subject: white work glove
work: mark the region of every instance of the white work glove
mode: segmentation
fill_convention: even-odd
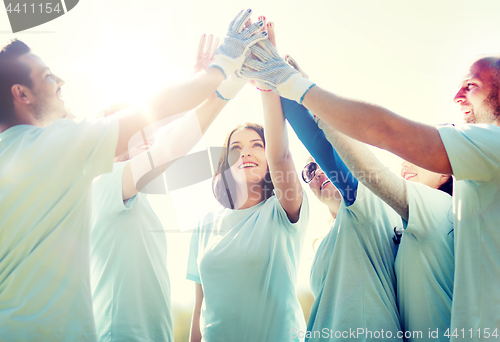
[[[215,61],[209,66],[219,68],[224,74],[226,79],[237,70],[241,69],[243,63],[250,52],[250,47],[257,42],[266,38],[268,33],[264,32],[259,32],[263,26],[263,22],[259,21],[251,25],[245,29],[243,28],[251,13],[250,9],[240,12],[231,23],[228,30],[227,35],[222,41],[220,46],[215,52]]]
[[[283,59],[279,56],[277,51],[270,41],[266,39],[253,46],[251,50],[256,59],[252,58],[247,58],[241,71],[242,76],[265,84],[281,96],[295,101],[301,104],[304,96],[309,89],[316,84],[302,76],[302,74],[291,66]]]
[[[196,56],[196,63],[194,69],[195,73],[206,70],[211,63],[214,62],[214,54],[219,44],[219,40],[217,37],[214,43],[214,37],[211,35],[202,34]],[[227,101],[234,98],[236,95],[248,81],[248,79],[238,77],[233,73],[229,78],[222,82],[216,91],[219,98]]]
[[[224,100],[228,101],[234,98],[241,89],[247,84],[249,80],[245,78],[237,76],[234,72],[227,79],[223,81],[216,91],[218,97]]]

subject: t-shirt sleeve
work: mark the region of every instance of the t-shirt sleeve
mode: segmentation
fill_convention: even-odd
[[[444,224],[451,224],[453,219],[452,212],[452,197],[446,193],[436,189],[431,188],[425,185],[413,182],[407,182],[407,196],[409,208],[409,217],[407,223],[403,225],[407,233],[411,233],[419,240],[423,240],[432,235]]]
[[[99,176],[94,179],[93,188],[93,206],[94,214],[99,215],[116,215],[122,211],[126,211],[132,208],[136,200],[136,196],[131,197],[128,201],[124,202],[123,199],[122,181],[124,168],[128,162],[120,162],[114,164],[111,172]]]
[[[386,204],[362,183],[359,181],[356,198],[353,204],[348,206],[347,205],[344,199],[344,204],[346,204],[346,211],[354,215],[356,219],[359,223],[365,222],[370,220],[374,217],[376,217],[381,214],[381,206],[385,206]],[[387,206],[388,209],[392,210],[388,205]]]
[[[448,126],[438,127],[439,133],[445,147],[456,180],[488,181],[497,173],[500,165],[500,155],[499,151],[500,141],[500,128],[493,125],[479,124],[467,124],[460,127]]]
[[[300,208],[299,217],[298,221],[294,223],[290,222],[286,212],[281,205],[278,199],[274,196],[268,200],[273,200],[274,208],[274,218],[280,227],[284,227],[290,232],[299,232],[304,231],[307,227],[309,220],[309,212],[308,199],[305,191],[303,191],[302,203]]]
[[[197,262],[198,256],[199,239],[200,229],[198,228],[194,230],[193,229],[190,244],[189,257],[188,255],[187,273],[186,278],[195,282],[201,285],[201,281]]]
[[[111,171],[118,140],[118,120],[111,118],[103,118],[101,119],[90,119],[79,121],[75,121],[64,119],[59,120],[55,123],[47,127],[43,134],[58,140],[63,150],[68,152],[64,156],[71,164],[71,169],[91,179],[103,173]]]

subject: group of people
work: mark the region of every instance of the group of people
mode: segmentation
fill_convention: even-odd
[[[173,341],[169,278],[166,265],[166,235],[142,190],[195,145],[225,106],[250,80],[261,93],[265,126],[253,123],[240,124],[227,135],[213,179],[213,194],[223,209],[205,215],[192,234],[186,278],[195,282],[195,303],[191,326],[191,341],[431,341],[490,341],[499,339],[500,318],[498,282],[500,278],[500,236],[496,230],[500,217],[500,157],[495,142],[500,142],[500,57],[483,57],[472,64],[454,99],[461,107],[466,125],[434,127],[408,120],[381,107],[337,96],[312,83],[291,56],[279,57],[273,25],[263,17],[251,24],[251,10],[243,10],[235,17],[220,45],[203,35],[198,52],[195,74],[180,84],[157,92],[146,107],[122,106],[105,111],[99,118],[77,121],[70,119],[59,94],[64,83],[20,40],[12,41],[0,51],[0,341]],[[316,251],[310,279],[314,300],[309,319],[306,323],[296,293],[297,270],[310,208],[300,177],[328,209],[334,222]],[[287,120],[311,156],[298,176],[288,147]],[[405,159],[400,177],[388,171],[364,144],[379,146]]]

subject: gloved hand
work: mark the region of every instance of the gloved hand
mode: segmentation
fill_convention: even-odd
[[[287,55],[284,56],[284,60],[290,65],[294,68],[299,71],[304,78],[309,79],[309,77],[300,67],[294,58],[287,54]]]
[[[263,25],[262,20],[250,25],[247,29],[243,29],[244,24],[246,23],[251,13],[250,9],[240,12],[231,23],[226,36],[219,47],[215,52],[215,61],[209,66],[219,68],[224,74],[226,79],[237,70],[241,69],[243,63],[250,52],[250,47],[259,41],[264,39],[268,36],[266,32],[259,32]]]
[[[258,20],[262,20],[264,23],[264,28],[267,30],[268,36],[269,41],[272,43],[275,48],[277,48],[275,35],[274,30],[274,23],[272,22],[267,23],[267,20],[265,16],[260,16],[259,15]],[[255,86],[258,90],[265,92],[269,92],[273,90],[263,83],[254,81],[255,80],[251,80],[250,83]],[[246,57],[249,58],[251,57]]]
[[[247,84],[249,80],[245,78],[238,76],[233,72],[227,79],[223,81],[216,91],[218,97],[224,100],[228,101],[234,98],[241,89]]]
[[[210,64],[214,61],[214,53],[219,43],[219,38],[214,39],[212,34],[209,35],[203,34],[200,39],[198,50],[196,56],[196,63],[194,67],[194,72],[196,73],[207,69]],[[235,97],[236,95],[248,81],[248,79],[238,77],[233,73],[229,78],[222,82],[216,92],[219,98],[227,101]]]
[[[253,54],[256,58],[247,58],[241,71],[242,76],[265,84],[281,96],[295,101],[301,104],[305,93],[315,84],[302,76],[300,72],[295,69],[279,56],[276,49],[268,39],[266,39],[253,46],[251,50]]]

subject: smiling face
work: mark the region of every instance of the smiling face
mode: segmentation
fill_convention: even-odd
[[[484,58],[479,60],[472,64],[468,73],[464,78],[459,90],[455,96],[454,101],[459,104],[464,115],[464,121],[468,123],[485,123],[490,124],[495,123],[500,114],[499,91],[500,78],[499,80],[500,71],[493,66],[498,59],[493,58]]]
[[[338,190],[328,178],[318,165],[314,176],[312,180],[308,183],[310,188],[315,195],[319,200],[325,204],[330,201],[334,200],[340,202],[341,196]],[[307,162],[314,162],[314,158],[310,157]]]
[[[237,184],[256,183],[260,183],[263,181],[268,169],[264,143],[259,134],[253,129],[244,128],[236,131],[233,133],[229,142],[229,152],[228,159],[232,176]]]
[[[432,172],[425,169],[419,167],[405,160],[402,164],[401,175],[405,180],[420,183],[428,186],[435,189],[439,189],[440,185],[447,181],[447,179],[451,176]]]

